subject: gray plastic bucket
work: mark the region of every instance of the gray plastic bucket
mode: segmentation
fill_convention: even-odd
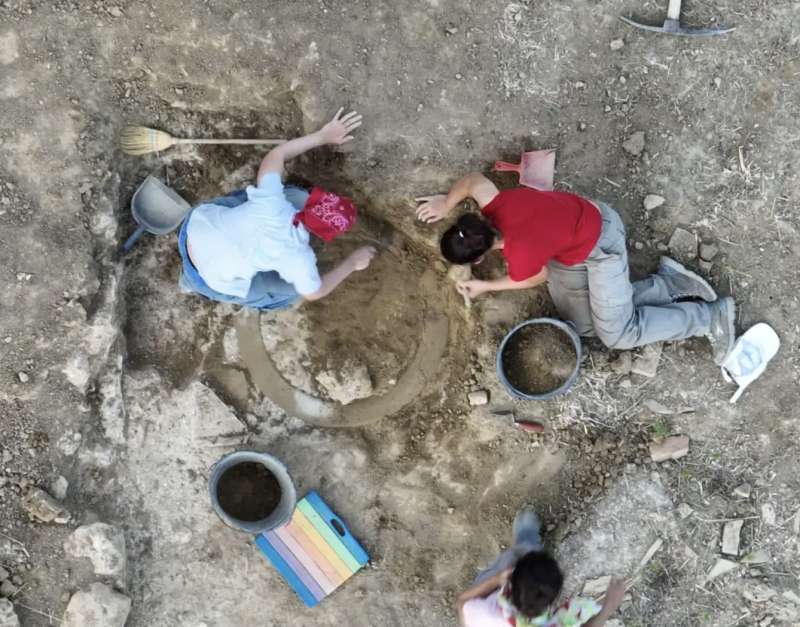
[[[509,331],[501,342],[496,355],[496,368],[497,376],[505,387],[514,397],[527,400],[547,400],[566,393],[578,378],[582,356],[582,347],[580,339],[571,323],[567,323],[553,318],[537,318],[522,322]],[[512,336],[522,328],[531,325],[546,325],[553,326],[564,332],[571,339],[575,352],[576,363],[573,371],[566,381],[557,389],[541,394],[528,394],[514,387],[508,379],[504,370],[502,357],[504,349]]]
[[[209,482],[209,494],[213,509],[225,524],[231,527],[254,535],[280,526],[289,521],[295,508],[297,498],[294,484],[285,466],[278,460],[271,455],[254,451],[237,451],[224,456],[212,467]],[[281,489],[281,497],[277,506],[268,517],[257,521],[243,521],[233,517],[224,510],[219,503],[217,491],[219,482],[223,474],[232,467],[245,462],[260,463],[275,476]]]

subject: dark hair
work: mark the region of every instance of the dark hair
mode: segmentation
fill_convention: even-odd
[[[444,232],[440,242],[440,248],[443,255],[450,262],[456,264],[466,264],[474,262],[491,249],[495,239],[495,232],[487,221],[475,214],[468,213],[459,217],[456,223]]]
[[[535,618],[547,610],[557,600],[563,585],[563,575],[555,559],[544,552],[533,551],[524,555],[517,563],[510,577],[511,593],[511,600],[517,611],[529,618]]]

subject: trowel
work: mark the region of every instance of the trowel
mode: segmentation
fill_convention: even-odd
[[[537,433],[544,433],[545,429],[543,422],[537,419],[526,417],[517,417],[513,409],[508,409],[505,408],[501,409],[490,410],[491,415],[500,416],[500,417],[509,416],[511,421],[512,426],[516,427],[528,432]]]
[[[552,191],[554,186],[555,149],[522,152],[520,164],[516,164],[500,161],[495,162],[494,171],[508,171],[518,172],[520,184],[541,191]]]

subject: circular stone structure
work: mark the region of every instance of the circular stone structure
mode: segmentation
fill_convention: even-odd
[[[396,233],[379,241],[362,227],[318,250],[318,261],[323,271],[332,267],[358,246],[373,243],[379,252],[367,270],[351,274],[340,287],[326,298],[281,311],[249,312],[238,318],[236,329],[241,359],[255,387],[288,413],[319,426],[358,426],[370,423],[397,412],[418,397],[429,383],[436,380],[449,341],[448,294],[452,289],[422,259],[410,252]]]

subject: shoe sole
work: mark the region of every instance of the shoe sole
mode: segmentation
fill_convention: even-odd
[[[725,317],[724,321],[728,328],[728,345],[724,354],[719,360],[715,360],[716,365],[721,366],[732,350],[736,340],[735,333],[735,301],[730,297],[725,297],[720,304],[720,308],[724,310]]]
[[[715,302],[718,298],[716,293],[712,286],[703,278],[699,275],[692,271],[687,269],[683,265],[672,259],[664,256],[660,260],[660,264],[679,274],[689,278],[696,282],[706,291],[706,295],[700,297],[707,302]]]

